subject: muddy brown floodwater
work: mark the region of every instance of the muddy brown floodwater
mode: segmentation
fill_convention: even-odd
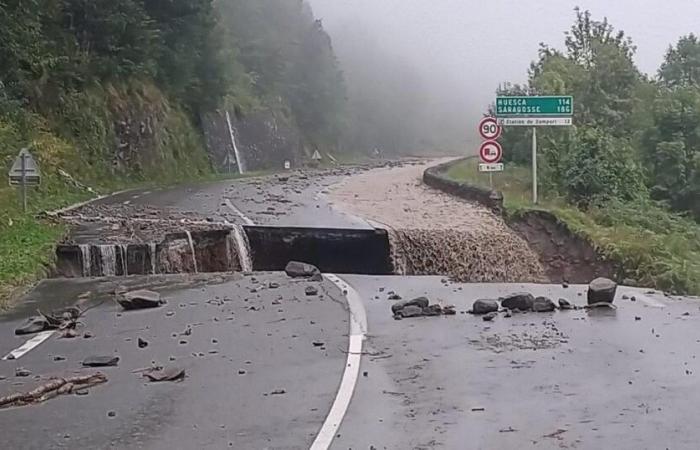
[[[496,215],[488,209],[433,189],[423,184],[422,176],[425,169],[447,160],[432,160],[425,164],[372,170],[349,178],[331,188],[328,197],[335,207],[387,227],[390,231],[392,257],[396,271],[401,274],[414,275],[446,274],[459,281],[472,282],[484,281],[505,282],[546,281],[543,268],[536,253]]]

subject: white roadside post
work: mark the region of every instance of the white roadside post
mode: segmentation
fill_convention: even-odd
[[[532,184],[533,204],[538,204],[538,192],[537,169],[537,140],[536,127],[532,127]]]
[[[571,126],[573,113],[573,96],[499,96],[496,100],[496,114],[498,126],[523,126],[532,127],[532,196],[534,204],[538,204],[539,199],[538,192],[537,136],[536,130],[538,126]]]

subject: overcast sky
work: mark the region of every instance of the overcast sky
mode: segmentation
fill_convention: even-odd
[[[668,46],[682,35],[700,31],[700,0],[483,0],[310,0],[317,18],[321,18],[332,39],[351,39],[344,30],[356,23],[359,30],[367,29],[378,37],[383,47],[407,58],[422,71],[424,76],[455,86],[454,94],[470,105],[469,120],[477,116],[493,98],[496,87],[502,81],[525,82],[529,64],[537,55],[538,43],[543,42],[557,48],[563,48],[564,32],[569,29],[574,19],[573,8],[577,5],[592,12],[594,19],[606,17],[618,29],[624,30],[637,46],[636,62],[641,71],[654,75]]]

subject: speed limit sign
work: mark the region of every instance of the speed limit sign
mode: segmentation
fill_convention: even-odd
[[[498,124],[496,119],[492,117],[486,117],[480,121],[479,126],[479,132],[481,136],[484,140],[494,140],[498,139],[501,135],[502,129]]]

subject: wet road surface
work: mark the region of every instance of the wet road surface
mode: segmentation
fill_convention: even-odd
[[[700,312],[696,299],[676,299],[629,288],[619,288],[615,309],[584,310],[518,314],[489,323],[465,312],[476,298],[493,298],[520,290],[585,304],[583,286],[456,284],[433,277],[393,277],[342,276],[359,295],[368,319],[367,339],[361,353],[361,367],[352,400],[331,448],[421,449],[426,448],[472,449],[549,448],[695,448],[699,437],[694,417],[700,394],[696,387],[699,374]],[[120,355],[119,367],[99,369],[109,377],[107,384],[92,388],[88,396],[64,395],[41,404],[0,411],[1,429],[14,431],[4,436],[4,448],[226,448],[309,448],[332,406],[343,374],[348,345],[349,313],[344,295],[329,281],[317,283],[324,298],[304,295],[308,281],[292,281],[282,274],[134,278],[127,280],[45,281],[35,295],[45,296],[49,290],[55,303],[67,302],[84,292],[91,292],[90,305],[98,302],[122,283],[131,288],[149,286],[163,293],[169,304],[155,310],[125,312],[109,300],[88,312],[79,331],[92,331],[94,338],[60,339],[55,335],[16,361],[0,361],[0,394],[23,390],[53,374],[80,372],[80,360],[92,354]],[[406,299],[425,294],[434,302],[457,305],[457,316],[393,320],[387,293],[392,291]],[[181,383],[151,384],[134,371],[154,363],[182,365],[189,376]],[[2,327],[2,354],[24,342],[10,334],[27,309],[7,317]],[[34,375],[26,378],[14,376],[15,367],[30,369]],[[140,336],[150,344],[142,349],[135,343]],[[279,388],[286,393],[270,395]],[[56,354],[67,359],[55,362]]]

